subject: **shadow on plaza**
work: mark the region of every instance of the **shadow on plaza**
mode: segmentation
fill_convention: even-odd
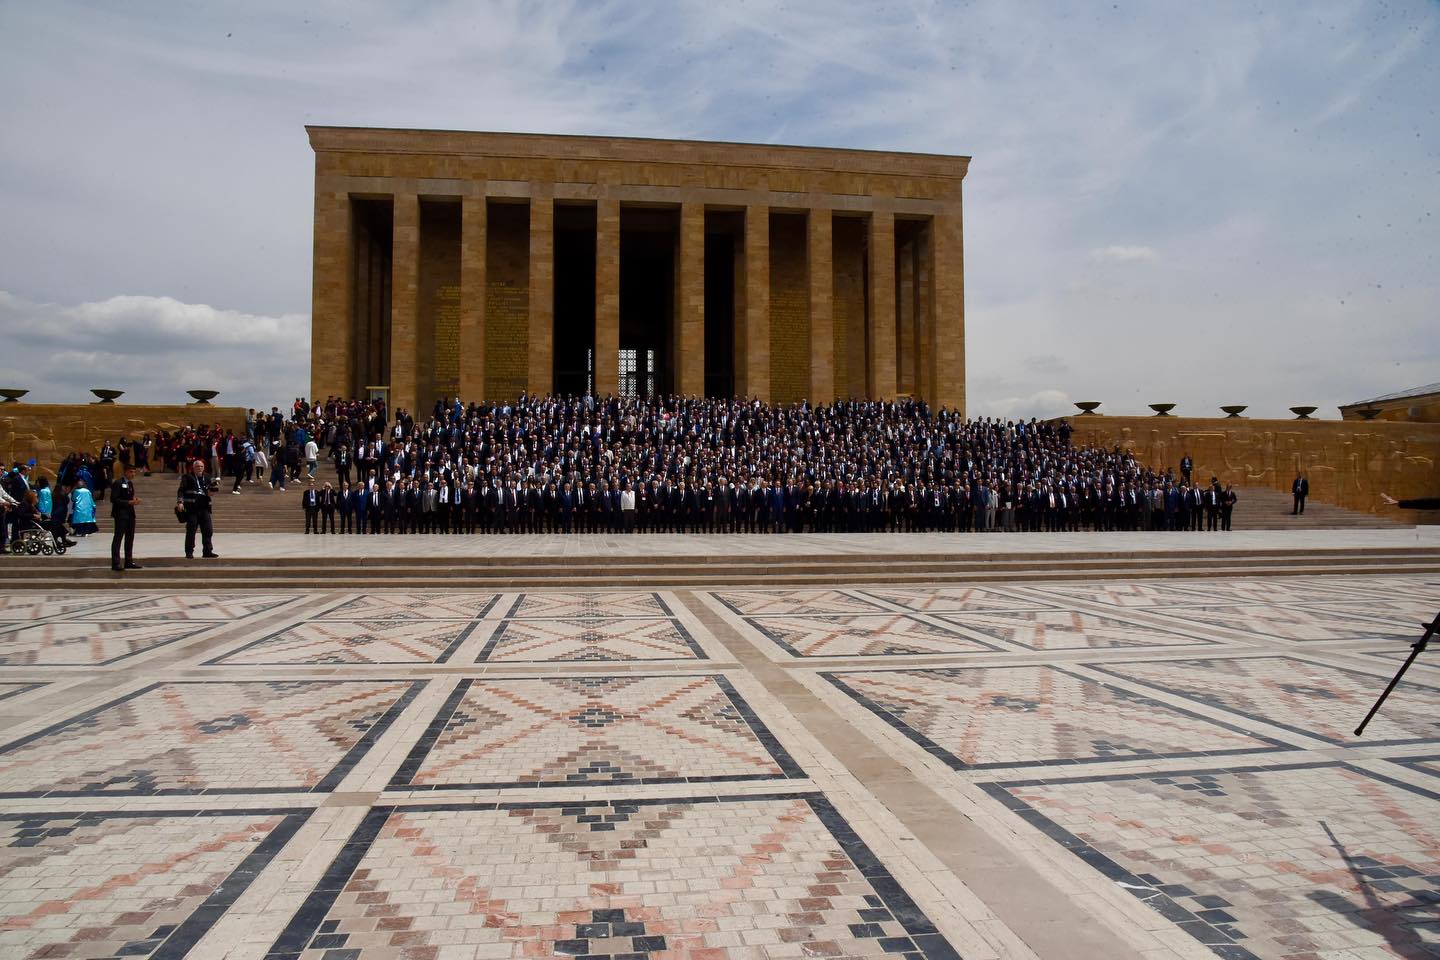
[[[1333,891],[1311,891],[1306,898],[1340,916],[1358,928],[1379,934],[1397,957],[1417,960],[1433,960],[1440,955],[1440,875],[1427,876],[1410,867],[1388,865],[1370,856],[1353,856],[1336,836],[1326,821],[1320,820],[1320,824],[1344,862],[1354,881],[1362,902]],[[1380,893],[1409,893],[1409,900],[1387,904],[1380,898]],[[1431,943],[1421,938],[1422,931],[1430,932]],[[1416,890],[1416,883],[1425,885]]]

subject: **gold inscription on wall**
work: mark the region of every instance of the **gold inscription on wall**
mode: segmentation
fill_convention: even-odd
[[[434,379],[436,392],[443,396],[456,396],[459,390],[460,302],[460,287],[456,285],[443,285],[436,288],[434,320]]]
[[[486,345],[486,385],[487,399],[513,399],[526,389],[528,378],[528,288],[502,282],[489,282],[487,286],[485,339]]]
[[[810,365],[810,329],[808,311],[808,292],[794,284],[771,292],[771,314],[772,400],[777,403],[787,404],[797,402],[805,397],[809,387]]]

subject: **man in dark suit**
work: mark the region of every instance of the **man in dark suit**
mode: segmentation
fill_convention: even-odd
[[[133,481],[135,467],[126,462],[121,479],[110,486],[113,524],[114,528],[111,547],[112,570],[141,569],[133,558],[133,548],[136,525],[135,505],[140,502]],[[122,543],[124,552],[124,561],[122,567],[121,556]]]
[[[305,534],[320,533],[319,513],[320,507],[320,497],[315,488],[312,480],[306,490],[302,495],[301,504],[305,519]]]
[[[1293,506],[1291,515],[1300,515],[1304,513],[1306,499],[1309,492],[1308,478],[1302,472],[1298,472],[1292,484]]]
[[[389,533],[393,532],[393,523],[390,513],[390,497],[388,485],[385,481],[381,480],[368,492],[367,515],[371,535],[377,535],[383,532]]]
[[[181,479],[177,493],[177,506],[183,510],[186,521],[185,545],[185,558],[193,558],[197,530],[200,534],[202,542],[202,557],[207,558],[217,558],[218,554],[213,550],[212,506],[210,493],[212,480],[205,474],[205,463],[197,459],[191,463],[190,472]]]
[[[348,482],[343,482],[335,495],[336,507],[339,513],[340,521],[340,534],[352,533],[353,527],[356,499]]]
[[[355,532],[359,534],[367,534],[367,524],[370,502],[366,485],[362,482],[357,482],[350,492],[351,505]]]
[[[558,510],[562,533],[571,534],[575,509],[575,497],[570,485],[567,481],[558,495]]]
[[[335,515],[337,507],[336,492],[328,481],[326,481],[320,494],[321,525],[318,532],[334,534],[336,532],[335,525]]]

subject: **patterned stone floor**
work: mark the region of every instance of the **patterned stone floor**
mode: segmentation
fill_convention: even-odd
[[[1409,674],[1361,739],[1352,732],[1440,603],[1440,579],[1433,575],[813,589],[486,593],[349,593],[0,596],[0,958],[199,958],[203,960],[460,960],[559,957],[702,960],[817,957],[1314,960],[1440,956],[1440,645]]]

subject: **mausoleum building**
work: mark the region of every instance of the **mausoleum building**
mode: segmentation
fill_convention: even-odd
[[[316,160],[311,395],[361,396],[384,390],[393,406],[425,410],[442,396],[499,401],[526,392],[740,396],[780,403],[908,396],[964,411],[965,387],[962,189],[968,157],[839,149],[663,140],[309,126]]]

